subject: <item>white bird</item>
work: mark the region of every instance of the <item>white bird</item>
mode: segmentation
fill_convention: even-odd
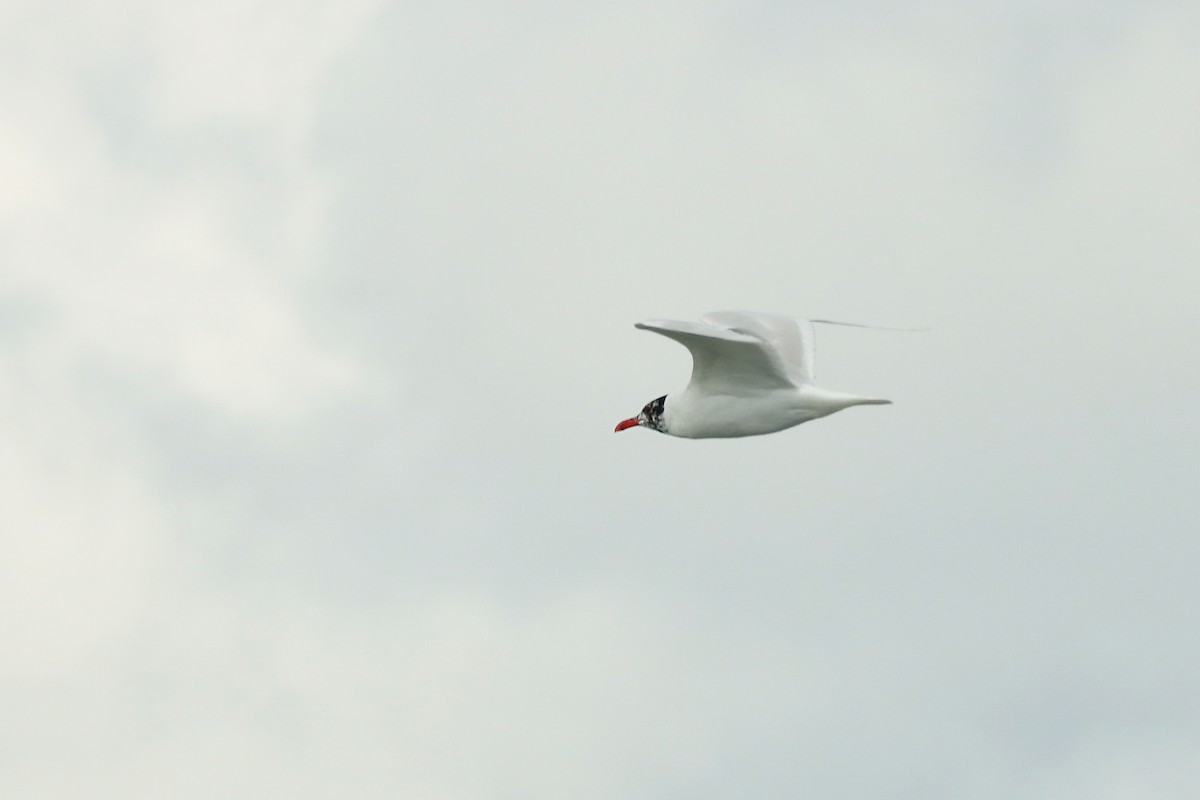
[[[874,327],[855,324],[752,312],[715,312],[703,315],[700,322],[654,320],[636,323],[635,327],[657,333],[682,343],[692,354],[693,368],[689,384],[680,392],[665,395],[646,404],[639,415],[616,424],[616,432],[640,425],[673,436],[689,438],[729,438],[773,433],[853,406],[890,404],[891,400],[863,397],[818,388],[814,384],[814,323]]]

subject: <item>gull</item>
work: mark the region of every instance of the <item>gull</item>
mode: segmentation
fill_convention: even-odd
[[[660,334],[683,344],[692,354],[693,366],[690,382],[683,390],[649,401],[637,416],[618,422],[615,432],[639,426],[682,438],[730,438],[774,433],[854,406],[891,404],[890,400],[866,397],[822,389],[814,385],[814,323],[870,328],[874,326],[746,311],[722,311],[702,315],[699,322],[652,320],[635,323],[635,327]]]

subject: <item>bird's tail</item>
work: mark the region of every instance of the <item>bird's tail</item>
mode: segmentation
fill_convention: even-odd
[[[892,404],[890,400],[879,398],[871,398],[809,386],[804,389],[807,404],[812,407],[821,409],[828,413],[860,405],[881,405]]]

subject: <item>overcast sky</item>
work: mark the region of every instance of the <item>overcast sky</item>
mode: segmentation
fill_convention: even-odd
[[[410,800],[833,798],[860,800],[1185,800],[1200,796],[1200,319],[1200,8],[1193,2],[534,3],[233,0],[205,3],[5,0],[0,6],[0,780],[13,798],[404,798]],[[612,425],[688,380],[687,352],[631,325],[644,317],[689,318],[728,307],[932,329],[922,334],[820,329],[817,379],[828,388],[894,399],[762,438],[692,442]]]

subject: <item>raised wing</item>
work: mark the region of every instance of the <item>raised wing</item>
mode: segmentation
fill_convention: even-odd
[[[770,343],[757,336],[710,324],[667,320],[653,320],[636,323],[635,327],[655,332],[680,342],[692,353],[693,367],[690,386],[709,393],[737,395],[767,389],[787,388],[795,385],[788,370]]]
[[[879,330],[911,332],[926,330],[922,328],[901,328],[870,325],[823,319],[808,319],[784,315],[742,311],[722,311],[705,314],[700,318],[705,322],[732,332],[749,335],[760,339],[774,349],[792,381],[797,384],[812,384],[815,379],[815,340],[814,323]]]
[[[735,332],[753,336],[767,343],[777,354],[792,382],[798,384],[812,384],[815,377],[815,336],[812,322],[806,319],[783,315],[740,311],[724,311],[705,314],[700,318],[705,322]]]

